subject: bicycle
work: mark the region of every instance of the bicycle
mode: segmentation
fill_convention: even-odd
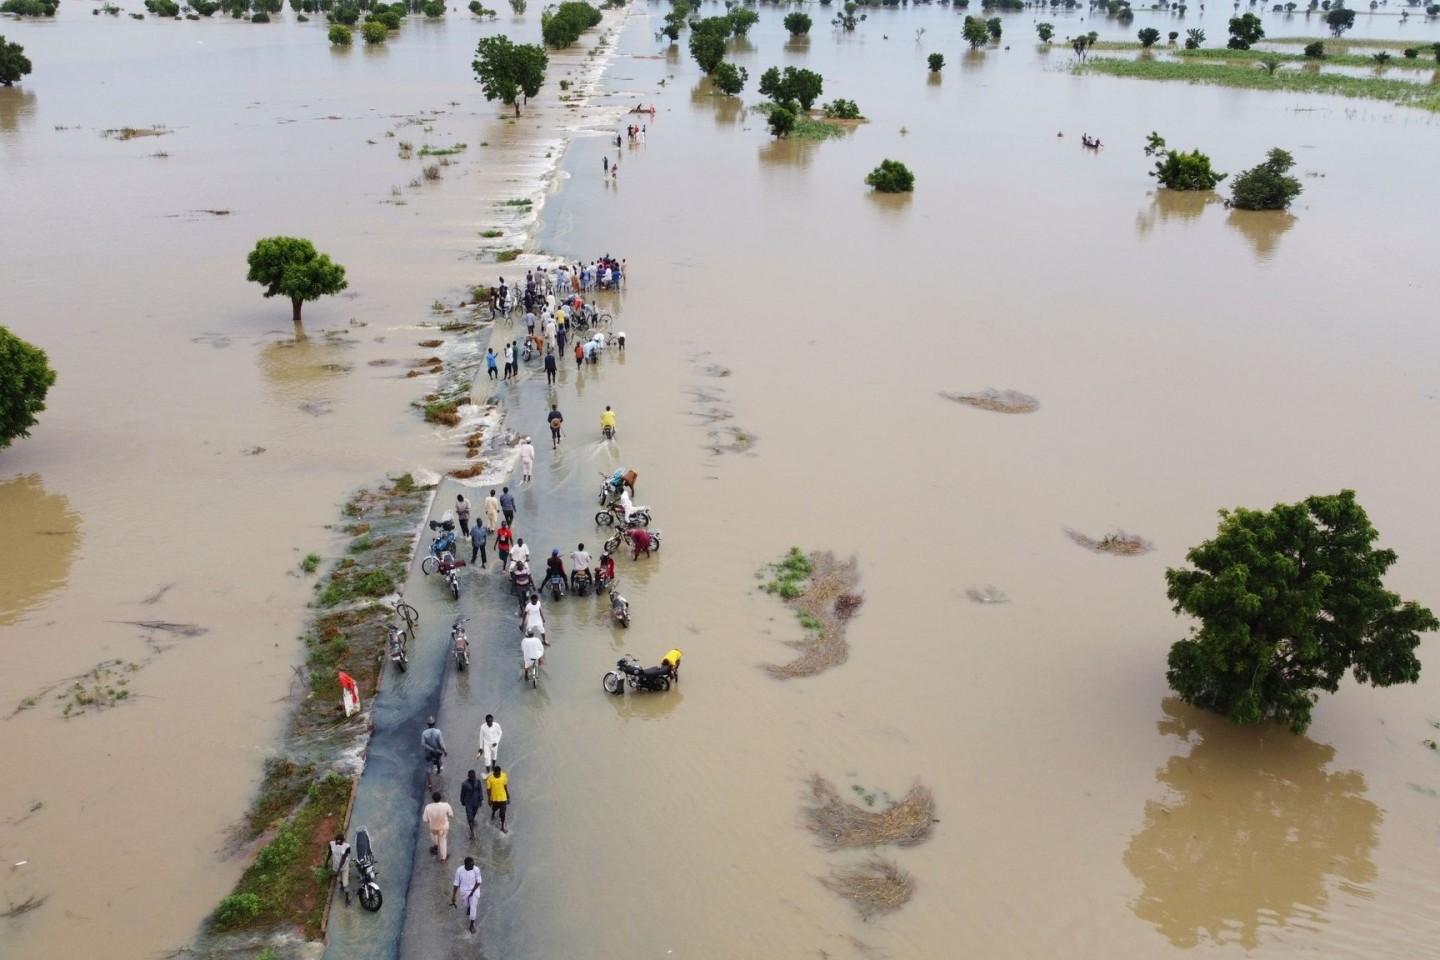
[[[415,637],[415,627],[419,619],[418,611],[403,600],[403,589],[397,591],[394,607],[395,613],[405,622],[405,628],[413,641]]]
[[[613,323],[613,317],[611,314],[602,312],[596,318],[594,322],[595,325],[603,325],[608,328],[612,327]]]

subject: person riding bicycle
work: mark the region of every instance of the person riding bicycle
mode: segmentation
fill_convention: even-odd
[[[433,715],[427,718],[427,726],[421,735],[421,743],[424,750],[427,764],[434,764],[439,772],[443,772],[443,758],[448,755],[442,733],[436,725],[436,719]]]
[[[558,576],[563,581],[567,579],[567,575],[564,566],[563,560],[560,556],[558,548],[552,550],[551,554],[547,561],[545,576],[543,583],[547,583],[553,578]]]
[[[544,653],[544,644],[542,638],[536,634],[535,629],[527,629],[526,634],[521,643],[521,649],[524,666],[523,677],[530,680],[533,671],[538,671],[539,666],[543,665]]]
[[[573,590],[580,581],[593,582],[591,571],[591,559],[583,543],[579,543],[576,550],[571,555],[572,568],[570,578],[571,586]]]
[[[603,434],[608,428],[612,434],[616,432],[617,419],[615,413],[608,404],[600,417],[600,426]]]

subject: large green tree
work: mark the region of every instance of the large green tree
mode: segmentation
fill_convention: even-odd
[[[693,57],[704,73],[708,75],[713,73],[723,60],[725,52],[725,38],[713,30],[701,30],[695,29],[692,33],[689,43],[689,49]]]
[[[990,39],[989,30],[985,22],[978,18],[967,15],[963,25],[963,36],[972,49],[976,49],[987,44]]]
[[[1380,578],[1396,559],[1395,552],[1372,547],[1378,535],[1350,490],[1268,510],[1222,510],[1217,535],[1186,554],[1193,569],[1166,569],[1167,591],[1176,612],[1196,617],[1201,624],[1169,650],[1167,681],[1189,703],[1224,714],[1233,723],[1253,723],[1270,718],[1300,734],[1309,725],[1317,689],[1333,693],[1348,669],[1359,681],[1381,686],[1417,681],[1421,666],[1415,654],[1420,632],[1440,629],[1440,621],[1428,610],[1385,589]]]
[[[281,295],[291,299],[294,323],[301,324],[303,303],[343,291],[348,286],[344,267],[331,261],[328,255],[318,253],[309,240],[284,236],[261,239],[248,256],[249,269],[247,280],[266,286],[265,297]]]
[[[781,104],[798,103],[801,108],[808,111],[823,92],[823,77],[817,72],[802,68],[787,67],[782,71],[776,67],[771,67],[762,74],[758,87],[760,93]]]
[[[24,54],[24,48],[17,43],[7,42],[4,36],[0,34],[0,86],[8,87],[32,72],[32,65],[30,61]]]
[[[1334,36],[1339,38],[1354,25],[1356,15],[1354,10],[1346,8],[1332,8],[1325,14],[1325,21]]]
[[[792,36],[798,36],[807,35],[812,25],[812,19],[806,14],[798,11],[787,14],[782,21],[785,28]]]
[[[50,368],[45,352],[15,335],[0,325],[0,449],[4,449],[16,438],[28,437],[30,428],[36,423],[36,415],[45,409],[44,403],[48,390],[56,378],[56,372]]]
[[[1208,156],[1196,150],[1187,153],[1169,150],[1165,139],[1153,131],[1147,138],[1147,144],[1144,150],[1146,156],[1157,156],[1155,167],[1149,174],[1156,177],[1160,186],[1175,190],[1199,191],[1212,190],[1229,174],[1215,172]]]
[[[535,97],[544,82],[549,57],[541,46],[530,44],[516,45],[502,35],[481,38],[478,42],[472,68],[487,100],[500,99],[504,104],[514,107],[516,117],[520,117],[520,97]]]
[[[1252,13],[1247,13],[1242,16],[1231,18],[1229,22],[1229,30],[1230,36],[1226,46],[1231,49],[1244,50],[1250,49],[1253,44],[1263,39],[1265,34],[1260,18]]]

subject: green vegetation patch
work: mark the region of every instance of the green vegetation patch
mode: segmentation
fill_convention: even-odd
[[[1237,64],[1257,62],[1275,58],[1288,64],[1292,63],[1371,68],[1379,66],[1371,54],[1351,55],[1327,52],[1322,61],[1307,57],[1302,53],[1290,53],[1259,49],[1235,50],[1224,48],[1201,48],[1193,50],[1176,50],[1175,54],[1184,59],[1233,62]],[[1435,60],[1409,59],[1400,58],[1387,61],[1386,66],[1422,70],[1433,70],[1437,68]]]
[[[1217,85],[1239,88],[1331,95],[1375,100],[1435,112],[1440,110],[1440,88],[1378,77],[1356,77],[1332,73],[1284,70],[1271,75],[1251,65],[1237,65],[1190,60],[1138,60],[1099,58],[1075,65],[1076,73],[1096,73],[1118,77]]]
[[[216,930],[233,930],[292,921],[302,925],[309,940],[318,936],[329,883],[328,873],[324,868],[326,851],[323,839],[343,825],[351,792],[352,780],[334,773],[308,787],[303,806],[262,850],[236,886],[235,891],[220,902],[210,920]]]
[[[467,149],[466,143],[457,143],[449,147],[433,147],[427,144],[423,145],[419,152],[419,156],[447,156],[461,153]]]
[[[760,589],[780,597],[794,612],[805,632],[799,640],[786,641],[800,653],[787,664],[765,664],[761,667],[780,680],[811,676],[843,663],[848,658],[847,624],[863,603],[863,596],[855,591],[858,581],[858,565],[855,557],[841,563],[828,550],[807,554],[793,546],[783,559],[764,568],[756,575],[761,579],[769,578]]]
[[[287,817],[306,796],[315,773],[315,766],[310,763],[297,763],[285,758],[273,757],[266,760],[264,777],[260,789],[246,817],[242,838],[247,841],[257,838],[279,820]]]

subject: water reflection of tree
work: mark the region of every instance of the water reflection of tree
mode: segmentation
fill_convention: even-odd
[[[325,390],[319,389],[350,370],[345,344],[325,338],[315,339],[308,337],[303,330],[297,330],[295,337],[274,340],[263,346],[260,355],[260,368],[275,400],[287,403],[327,403]],[[411,358],[402,356],[401,362]]]
[[[1227,219],[1227,223],[1241,232],[1253,244],[1258,262],[1266,262],[1273,257],[1279,238],[1295,224],[1297,218],[1285,211],[1260,211],[1232,210]]]
[[[816,142],[788,137],[786,138],[773,138],[758,151],[760,161],[764,166],[804,168],[808,167],[814,156]]]
[[[1366,786],[1360,772],[1327,770],[1335,750],[1280,728],[1239,728],[1172,698],[1163,702],[1159,732],[1181,738],[1190,752],[1172,757],[1155,775],[1170,796],[1146,803],[1144,827],[1132,839],[1122,860],[1144,888],[1131,906],[1137,916],[1153,924],[1176,946],[1192,947],[1203,941],[1258,946],[1261,925],[1280,928],[1298,919],[1315,919],[1327,908],[1332,877],[1352,889],[1372,883],[1377,875],[1372,859],[1381,811],[1363,796]]]
[[[713,109],[718,125],[734,126],[740,120],[744,112],[743,102],[740,98],[726,95],[718,91],[709,77],[704,77],[692,88],[690,96],[691,105]]]
[[[810,36],[806,34],[795,35],[791,34],[785,42],[784,48],[787,52],[796,53],[806,52],[810,46]]]
[[[1159,189],[1152,194],[1151,205],[1137,213],[1136,228],[1139,235],[1143,237],[1153,229],[1156,223],[1173,220],[1191,221],[1199,217],[1210,204],[1219,202],[1220,198],[1212,191],[1194,191]]]
[[[0,482],[0,546],[0,626],[18,622],[66,583],[79,538],[79,516],[73,512],[65,495],[46,493],[40,476],[31,473]]]
[[[982,67],[985,62],[985,54],[982,50],[974,49],[970,49],[962,53],[961,58],[961,65],[963,70],[970,71],[977,70]]]
[[[0,130],[7,131],[18,130],[21,120],[29,121],[33,119],[36,103],[36,94],[21,87],[0,88]]]

